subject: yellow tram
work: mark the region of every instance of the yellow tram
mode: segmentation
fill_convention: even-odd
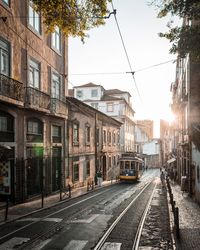
[[[124,180],[129,181],[135,181],[139,180],[143,172],[144,165],[144,161],[140,158],[136,156],[136,154],[131,152],[127,152],[127,153],[122,154],[122,157],[118,161],[120,169],[119,178],[122,182]]]

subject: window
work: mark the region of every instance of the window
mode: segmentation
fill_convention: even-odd
[[[8,76],[10,75],[10,47],[9,43],[5,41],[0,39],[0,73],[5,75]]]
[[[91,103],[91,106],[96,109],[98,109],[98,103]]]
[[[42,134],[42,123],[40,121],[34,120],[28,120],[27,131],[28,134],[34,134],[39,135],[37,134]]]
[[[61,95],[61,76],[55,73],[53,73],[52,76],[52,97],[58,99],[60,99]]]
[[[77,93],[76,94],[77,98],[82,98],[83,94],[81,90],[77,90]]]
[[[41,19],[39,14],[34,10],[32,1],[30,1],[29,4],[29,24],[34,30],[40,34],[41,32]]]
[[[92,89],[91,92],[91,97],[97,97],[98,91],[97,93],[97,89]]]
[[[27,120],[27,141],[30,142],[39,143],[43,142],[43,123],[39,120],[35,118],[32,118]]]
[[[0,111],[0,141],[3,142],[13,142],[14,140],[14,118],[10,115],[9,114],[2,111]]]
[[[86,160],[86,175],[89,176],[90,176],[90,160]]]
[[[55,30],[52,34],[52,47],[58,51],[60,52],[61,50],[61,34],[60,30],[58,26],[57,27],[56,25]]]
[[[74,157],[73,160],[73,181],[78,181],[79,179],[79,158],[78,157]]]
[[[1,116],[0,119],[0,131],[3,132],[7,132],[7,117],[5,117]]]
[[[90,125],[88,124],[86,124],[86,144],[89,144],[90,142],[90,136],[91,138],[90,131]]]
[[[78,144],[79,140],[79,125],[76,123],[74,123],[73,126],[73,142],[74,144]]]
[[[113,134],[113,139],[112,142],[113,140],[113,145],[115,145],[116,141],[116,139],[115,132],[113,132],[112,136]]]
[[[113,103],[107,103],[107,112],[113,112]]]
[[[52,139],[53,143],[61,143],[61,127],[59,126],[54,126],[56,125],[52,126]]]
[[[108,131],[108,136],[107,134],[108,139],[108,143],[111,144],[111,133],[112,132]]]
[[[10,6],[10,0],[3,0],[3,4],[4,3],[8,6]]]
[[[40,87],[40,63],[39,63],[36,61],[32,59],[29,59],[29,86],[34,88],[39,89]]]
[[[103,130],[103,143],[106,144],[106,130]]]
[[[99,145],[100,131],[99,127],[98,129],[97,127],[96,134],[96,141],[97,145]]]

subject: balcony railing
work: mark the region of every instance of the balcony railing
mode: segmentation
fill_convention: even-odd
[[[0,95],[19,101],[23,102],[23,96],[24,92],[23,85],[22,83],[17,81],[2,74],[0,74]]]
[[[49,110],[50,106],[50,96],[47,94],[37,89],[31,87],[27,87],[26,90],[26,95],[25,102],[26,106],[30,107],[31,108],[38,109],[42,109]]]
[[[55,114],[66,115],[67,115],[67,107],[66,102],[60,100],[55,98],[51,98],[51,112]]]

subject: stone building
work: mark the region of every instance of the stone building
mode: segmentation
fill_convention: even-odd
[[[112,118],[84,103],[73,97],[67,97],[66,99],[69,107],[68,122],[68,170],[67,174],[73,187],[85,186],[90,178],[94,183],[96,173],[100,171],[102,174],[103,180],[110,180],[116,177],[119,173],[117,162],[120,155],[120,147],[119,136],[121,123],[118,121]]]
[[[6,195],[11,195],[12,201],[19,202],[36,195],[43,193],[47,194],[58,190],[62,184],[61,176],[65,177],[66,153],[64,149],[66,143],[65,139],[67,115],[67,108],[65,97],[67,90],[67,56],[68,42],[57,27],[52,34],[46,34],[45,26],[42,22],[42,17],[33,8],[31,1],[0,0],[0,105],[0,168],[3,169],[2,164],[9,170],[9,182],[8,187],[4,187],[0,182],[1,189],[0,193]]]
[[[190,55],[186,55],[186,57],[182,58],[178,57],[177,60],[176,77],[175,81],[172,85],[171,89],[172,93],[172,109],[176,116],[176,121],[174,125],[174,129],[173,133],[174,137],[174,142],[176,146],[177,150],[177,161],[178,179],[178,183],[182,184],[182,180],[184,176],[187,180],[187,185],[186,189],[190,195],[195,197],[200,203],[200,134],[200,89],[200,64],[191,60]]]
[[[100,85],[92,83],[86,84],[74,87],[73,91],[69,91],[73,96],[109,116],[110,116],[119,121],[123,123],[120,129],[120,147],[121,153],[128,151],[135,151],[135,143],[134,132],[135,126],[134,115],[135,113],[132,107],[130,100],[131,97],[129,92],[116,89],[110,89],[106,90]]]

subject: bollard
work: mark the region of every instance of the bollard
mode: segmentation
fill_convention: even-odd
[[[177,206],[175,209],[175,224],[176,236],[178,240],[180,238],[179,229],[179,210]]]
[[[5,217],[5,221],[7,221],[8,213],[9,202],[9,198],[6,199],[6,204]]]
[[[71,198],[71,187],[69,183],[68,186],[69,198]]]

